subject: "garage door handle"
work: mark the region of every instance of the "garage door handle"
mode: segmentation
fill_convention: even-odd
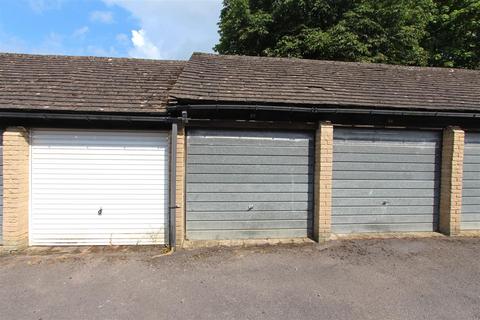
[[[101,207],[98,211],[98,215],[102,215],[103,211],[103,210]]]

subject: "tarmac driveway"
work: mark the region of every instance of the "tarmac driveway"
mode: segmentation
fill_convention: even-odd
[[[0,319],[250,319],[480,319],[480,238],[445,238],[371,240],[336,240],[326,244],[284,245],[246,248],[222,248],[181,251],[169,256],[161,256],[161,248],[144,247],[132,248],[91,248],[67,252],[52,250],[49,254],[34,252],[18,255],[0,257]]]

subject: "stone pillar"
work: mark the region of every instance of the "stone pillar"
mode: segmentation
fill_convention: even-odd
[[[332,195],[332,173],[333,151],[333,125],[329,122],[320,122],[316,132],[315,143],[315,185],[314,189],[315,194],[314,213],[314,240],[319,241],[328,240],[331,233],[331,217]]]
[[[25,128],[19,127],[8,127],[3,134],[3,182],[4,186],[3,197],[3,244],[5,249],[10,250],[16,250],[24,248],[28,246],[28,237],[29,229],[28,227],[29,205],[29,132]]]
[[[439,228],[440,232],[449,235],[457,235],[460,231],[460,219],[462,203],[463,164],[464,150],[464,131],[457,127],[449,127],[444,130],[443,135],[441,174],[440,210],[439,223]]]

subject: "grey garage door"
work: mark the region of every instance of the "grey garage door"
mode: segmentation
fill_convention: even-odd
[[[419,231],[435,231],[438,223],[440,152],[441,133],[423,131],[356,129],[339,128],[334,130],[332,222],[332,231],[336,233],[368,232]]]
[[[471,133],[467,132],[465,138],[464,161],[463,186],[462,208],[461,223],[461,228],[465,230],[480,229],[480,133]]]
[[[187,133],[187,213],[186,217],[187,229],[187,238],[195,240],[218,239],[276,238],[306,237],[311,231],[313,196],[313,135],[308,133],[294,132],[234,131],[192,130]]]

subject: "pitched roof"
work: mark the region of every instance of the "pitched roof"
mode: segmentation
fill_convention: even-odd
[[[169,94],[179,100],[194,103],[222,103],[300,105],[320,106],[417,109],[467,111],[480,111],[480,71],[443,68],[409,67],[380,64],[339,62],[328,61],[277,58],[234,56],[194,53]]]
[[[174,84],[185,63],[184,61],[167,61],[115,58],[84,57],[16,54],[2,53],[0,57],[0,109],[8,109],[97,112],[122,112],[137,113],[165,112],[167,103],[168,91]]]

